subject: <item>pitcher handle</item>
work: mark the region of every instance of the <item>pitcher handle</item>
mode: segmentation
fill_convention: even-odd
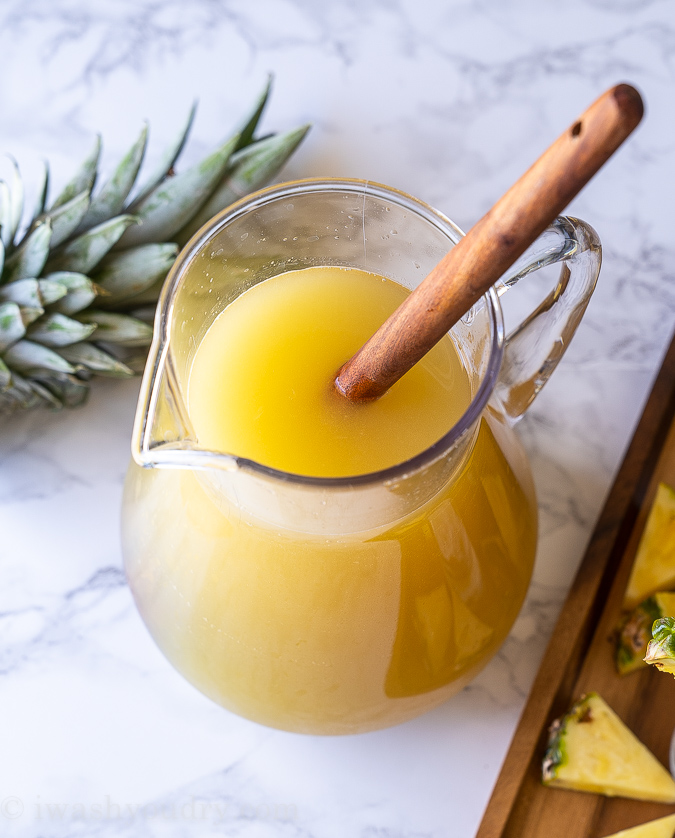
[[[520,419],[551,375],[565,351],[580,321],[595,287],[601,266],[601,245],[596,232],[590,225],[576,218],[563,216],[557,218],[534,244],[499,281],[495,287],[499,296],[527,275],[547,265],[562,262],[560,274],[556,286],[537,308],[506,337],[502,364],[498,380],[493,392],[508,420],[513,424]]]

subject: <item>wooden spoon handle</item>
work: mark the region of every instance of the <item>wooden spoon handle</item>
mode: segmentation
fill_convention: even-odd
[[[380,396],[430,350],[546,228],[614,152],[639,123],[643,114],[643,103],[638,91],[626,84],[620,84],[606,92],[566,131],[560,136],[494,206],[442,260],[383,325],[338,372],[335,383],[339,392],[352,401],[372,400]]]

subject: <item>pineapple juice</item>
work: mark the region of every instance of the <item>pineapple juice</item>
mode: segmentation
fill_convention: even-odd
[[[210,450],[230,452],[280,470],[318,477],[341,477],[373,472],[410,459],[440,439],[464,413],[471,399],[469,381],[449,337],[440,343],[381,399],[368,404],[352,404],[338,393],[333,385],[337,369],[360,348],[407,296],[407,289],[392,281],[362,270],[323,266],[289,272],[252,286],[221,313],[199,344],[189,378],[188,410],[200,445]]]
[[[478,422],[474,440],[453,479],[417,509],[393,523],[331,537],[269,525],[240,506],[216,501],[197,471],[131,468],[125,490],[125,550],[128,574],[140,610],[158,644],[175,666],[204,693],[236,713],[271,726],[309,733],[350,733],[397,724],[441,703],[470,680],[501,644],[520,608],[530,578],[536,543],[536,510],[529,468],[513,433],[487,412]],[[439,440],[461,416],[471,399],[470,382],[451,340],[447,337],[377,402],[353,405],[333,391],[334,374],[400,303],[407,291],[392,281],[359,270],[320,267],[282,274],[248,289],[220,314],[198,346],[190,374],[187,407],[200,447],[236,454],[284,471],[317,477],[339,477],[370,473],[408,459]]]

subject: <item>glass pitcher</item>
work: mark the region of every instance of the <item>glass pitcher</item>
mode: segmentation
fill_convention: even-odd
[[[528,463],[513,428],[561,358],[590,298],[600,269],[600,246],[594,230],[574,218],[559,217],[530,250],[449,333],[470,380],[472,399],[463,417],[435,444],[411,459],[378,472],[351,477],[317,478],[282,472],[226,451],[203,450],[191,424],[186,395],[192,361],[201,339],[222,309],[253,285],[277,274],[317,264],[355,267],[388,277],[409,288],[415,287],[463,234],[452,222],[426,204],[396,190],[366,181],[310,179],[270,188],[241,201],[209,222],[182,251],[164,286],[138,407],[123,507],[123,548],[128,579],[141,615],[163,653],[184,676],[209,697],[234,712],[266,725],[297,732],[331,734],[352,733],[395,725],[435,707],[466,685],[499,648],[520,610],[529,582],[536,549],[538,511]],[[546,299],[506,338],[498,296],[530,271],[557,261],[561,266],[558,282]]]

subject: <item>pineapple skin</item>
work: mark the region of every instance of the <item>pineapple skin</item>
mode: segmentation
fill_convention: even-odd
[[[666,616],[675,616],[675,592],[660,592],[643,601],[639,606],[623,618],[617,629],[615,653],[615,662],[618,673],[622,675],[644,668],[646,664],[644,660],[648,645],[652,637],[652,627],[655,621]]]
[[[542,781],[544,785],[566,789],[666,803],[675,803],[675,781],[669,773],[623,723],[615,713],[597,693],[589,693],[576,702],[567,713],[551,725],[549,741],[542,765]]]

